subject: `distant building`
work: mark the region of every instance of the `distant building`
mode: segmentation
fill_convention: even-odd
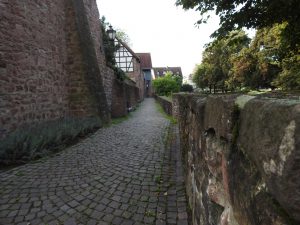
[[[129,78],[135,82],[137,87],[139,88],[139,92],[140,100],[144,99],[144,93],[145,88],[144,77],[141,68],[141,63],[140,59],[136,53],[124,42],[118,38],[116,37],[115,41],[115,45],[119,47],[115,54],[116,64],[116,66],[124,71],[129,77]]]
[[[183,77],[183,76],[182,72],[181,67],[154,67],[153,70],[155,78],[164,77],[167,72],[171,72],[174,75],[178,75],[182,77]]]
[[[145,89],[145,96],[148,97],[152,96],[153,93],[152,88],[152,63],[151,54],[149,53],[137,53],[136,55],[139,57],[141,65],[141,68],[144,75]]]

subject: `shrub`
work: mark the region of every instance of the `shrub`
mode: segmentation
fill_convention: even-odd
[[[153,86],[155,90],[155,93],[160,96],[168,96],[172,94],[180,91],[180,85],[175,78],[171,75],[166,75],[166,76],[158,78],[153,81]]]
[[[184,92],[193,92],[193,86],[189,84],[183,84],[181,88],[181,91]]]

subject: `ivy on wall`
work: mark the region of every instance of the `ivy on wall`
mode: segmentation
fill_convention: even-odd
[[[113,69],[118,80],[123,81],[125,80],[126,76],[125,72],[116,66],[115,53],[118,50],[119,46],[117,45],[115,45],[114,41],[110,40],[107,33],[107,30],[110,24],[107,22],[105,17],[103,16],[101,19],[101,26],[103,42],[105,57],[107,66]]]

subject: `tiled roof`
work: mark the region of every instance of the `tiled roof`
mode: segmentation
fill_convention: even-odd
[[[169,71],[170,72],[171,72],[176,75],[180,75],[181,77],[183,76],[182,72],[181,67],[154,67],[153,69],[155,77],[162,76],[164,76],[165,73]]]
[[[141,66],[142,69],[152,69],[152,65],[151,54],[149,53],[136,53],[136,55],[140,58]]]

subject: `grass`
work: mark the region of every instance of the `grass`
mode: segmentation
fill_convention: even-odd
[[[123,117],[117,118],[112,119],[111,125],[112,123],[114,125],[119,124],[129,119],[130,117],[131,119],[131,114],[129,114]]]
[[[156,101],[156,106],[158,111],[167,119],[173,124],[177,124],[177,121],[174,117],[167,114],[166,114],[161,105],[157,102]]]
[[[113,125],[119,124],[131,118],[132,117],[132,113],[137,111],[137,109],[138,111],[140,107],[140,103],[139,103],[134,107],[133,111],[130,112],[125,116],[117,118],[113,118],[111,122],[112,126]]]
[[[163,181],[161,181],[161,176],[159,175],[160,176],[155,176],[155,178],[154,179],[157,184],[159,184]]]

